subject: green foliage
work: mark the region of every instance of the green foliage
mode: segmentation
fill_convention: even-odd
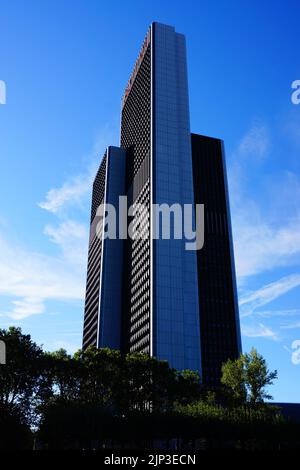
[[[199,399],[202,393],[201,380],[199,373],[194,371],[188,370],[181,371],[176,371],[176,398],[178,402],[182,404],[186,404],[194,401]]]
[[[219,421],[226,421],[230,423],[269,422],[282,422],[283,420],[278,407],[265,404],[261,404],[261,406],[253,408],[247,404],[233,407],[234,408],[225,407],[219,404],[213,403],[210,401],[205,401],[201,400],[184,406],[182,405],[177,405],[176,412],[185,416],[201,418],[204,421],[215,419]]]
[[[264,401],[264,399],[272,399],[272,396],[266,392],[265,388],[268,386],[273,384],[273,382],[277,377],[277,371],[269,372],[265,359],[253,348],[250,353],[244,355],[244,361],[246,376],[246,384],[248,388],[249,396],[249,401],[253,404],[260,403]]]
[[[242,403],[246,401],[247,397],[247,392],[245,378],[245,373],[243,357],[242,355],[236,360],[228,360],[222,367],[222,372],[221,383],[230,389],[231,393],[231,397],[234,402],[238,403]]]
[[[104,407],[112,407],[114,403],[115,390],[118,393],[122,388],[122,384],[123,380],[121,370],[122,372],[122,360],[120,352],[106,348],[102,349],[97,349],[94,347],[90,347],[87,351],[78,353],[76,357],[79,364],[79,378],[80,384],[79,393],[79,397],[82,401],[90,403],[96,403]]]
[[[23,418],[29,422],[33,418],[34,408],[37,402],[43,382],[42,367],[43,369],[43,350],[32,341],[30,335],[23,335],[20,328],[11,327],[7,330],[0,330],[0,337],[5,341],[7,350],[7,364],[0,367],[0,406],[4,407],[13,413],[18,412]]]
[[[202,438],[212,440],[218,439],[249,440],[251,448],[259,432],[262,440],[265,433],[282,433],[285,425],[278,410],[262,402],[269,396],[265,390],[277,376],[277,372],[270,372],[263,357],[254,350],[234,361],[229,361],[222,367],[222,383],[228,392],[226,406],[219,390],[211,391],[202,386],[199,374],[189,370],[177,371],[169,367],[168,363],[140,353],[132,353],[125,356],[118,351],[91,347],[84,351],[80,350],[72,356],[62,349],[51,353],[45,352],[17,327],[0,331],[7,345],[7,365],[0,367],[0,429],[6,429],[6,438],[2,440],[4,447],[18,448],[32,446],[32,437],[29,427],[33,425],[38,434],[38,441],[45,443],[51,448],[90,448],[97,442],[113,439],[142,446],[142,440],[181,438],[185,440]]]
[[[253,348],[249,353],[241,354],[237,360],[228,360],[222,367],[222,376],[221,381],[231,392],[232,398],[237,402],[242,403],[249,402],[253,405],[264,402],[265,399],[270,399],[273,397],[266,392],[266,387],[273,384],[273,382],[277,377],[277,371],[269,371],[265,359]]]

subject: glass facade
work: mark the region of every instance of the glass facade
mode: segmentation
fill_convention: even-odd
[[[156,23],[153,28],[154,66],[153,129],[153,192],[152,199],[155,204],[187,204],[193,204],[193,185],[188,94],[185,37],[175,32],[174,28]],[[177,240],[172,238],[168,240],[159,239],[153,241],[153,352],[155,356],[168,360],[173,368],[201,370],[199,316],[196,253],[185,249],[185,239]]]

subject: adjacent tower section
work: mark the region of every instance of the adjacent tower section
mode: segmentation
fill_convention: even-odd
[[[191,134],[194,183],[194,195],[196,204],[204,203],[205,211],[204,247],[197,252],[198,283],[201,341],[202,371],[203,382],[214,386],[220,383],[221,365],[229,359],[236,359],[241,351],[241,343],[234,260],[226,168],[223,141],[213,138]]]
[[[90,230],[88,260],[83,339],[83,348],[93,345],[97,347],[108,347],[119,350],[121,346],[121,332],[122,322],[121,318],[122,304],[123,278],[124,240],[119,237],[119,196],[125,195],[125,174],[126,154],[125,150],[115,147],[108,147],[104,155],[95,179],[93,186]],[[115,215],[115,239],[104,238],[104,231],[103,216],[105,211],[109,209],[108,204],[116,208]]]

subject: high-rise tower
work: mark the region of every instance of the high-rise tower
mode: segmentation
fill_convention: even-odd
[[[93,194],[83,347],[93,344],[99,347],[106,346],[131,351],[141,351],[169,361],[171,367],[203,371],[206,381],[217,382],[219,375],[213,371],[220,368],[222,360],[237,356],[240,350],[239,328],[230,222],[225,166],[219,163],[221,152],[211,145],[207,159],[207,150],[201,136],[191,138],[190,127],[185,38],[169,26],[153,23],[148,31],[122,100],[120,149],[109,147],[104,157],[94,183]],[[155,237],[154,233],[161,221],[153,209],[154,205],[168,205],[172,212],[175,206],[194,208],[194,203],[203,203],[205,212],[206,196],[211,207],[211,193],[204,191],[206,172],[218,175],[211,182],[224,185],[214,189],[221,202],[220,212],[226,231],[226,242],[221,242],[222,233],[215,231],[216,245],[211,243],[205,252],[205,239],[203,253],[186,249],[186,239]],[[144,237],[112,240],[105,238],[102,225],[96,232],[97,208],[101,203],[109,204],[121,195],[127,195],[129,205],[133,205],[134,227],[138,227]],[[214,270],[210,260],[208,270],[210,278],[216,274],[221,284],[221,272],[232,278],[222,289],[211,289],[210,281],[204,281],[206,265],[215,247],[222,251],[220,270]],[[224,317],[220,311],[215,317],[206,306],[206,299],[214,299],[216,306],[226,290]],[[210,342],[210,334],[212,343],[220,341],[217,348],[224,348],[224,355],[211,356],[217,349],[206,347]],[[219,338],[210,322],[228,325]],[[139,212],[140,203],[147,209]],[[132,222],[129,216],[127,226]]]

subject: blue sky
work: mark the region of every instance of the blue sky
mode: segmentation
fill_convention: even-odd
[[[173,25],[187,37],[192,131],[224,139],[227,157],[242,330],[243,349],[247,351],[254,345],[266,358],[270,367],[278,369],[279,379],[272,389],[275,400],[299,402],[300,371],[300,252],[300,105],[291,104],[292,82],[300,78],[299,59],[299,3],[291,0],[286,2],[192,1],[162,1],[26,0],[1,0],[0,77],[7,85],[7,104],[0,107],[0,326],[19,325],[48,350],[65,347],[72,352],[81,345],[91,181],[107,144],[118,144],[120,100],[148,26],[154,20]]]

